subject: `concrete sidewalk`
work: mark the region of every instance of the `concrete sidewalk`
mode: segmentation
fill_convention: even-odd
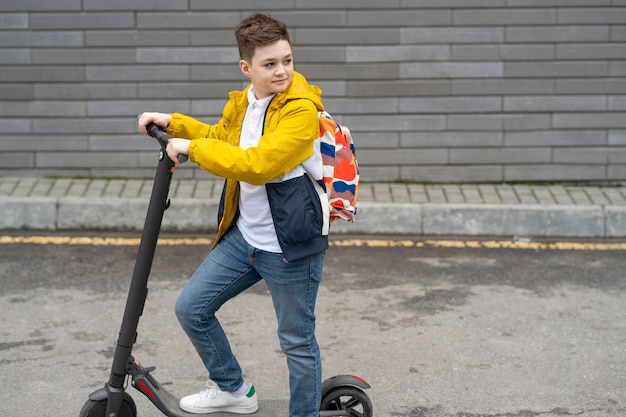
[[[610,186],[474,184],[434,184],[362,183],[360,190],[357,221],[353,224],[335,221],[332,226],[332,232],[391,234],[536,237],[626,237],[626,187]],[[0,177],[0,230],[138,230],[142,229],[153,180],[131,179],[65,179]],[[217,209],[223,181],[217,180],[174,179],[170,191],[171,205],[164,217],[163,230],[173,232],[194,232],[215,230]]]

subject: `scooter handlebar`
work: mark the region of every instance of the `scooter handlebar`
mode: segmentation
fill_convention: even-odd
[[[168,141],[171,137],[164,132],[161,127],[153,123],[149,123],[146,128],[150,136],[154,138],[159,142],[163,149],[167,148]],[[188,156],[183,154],[179,154],[178,157],[179,160],[182,164],[188,160]]]

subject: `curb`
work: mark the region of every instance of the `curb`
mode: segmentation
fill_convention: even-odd
[[[355,223],[336,221],[330,226],[333,233],[424,235],[562,237],[586,237],[613,238],[626,236],[626,205],[528,205],[432,203],[384,203],[364,201],[359,203],[359,212]],[[0,230],[36,230],[59,231],[82,230],[139,231],[143,228],[148,201],[137,198],[121,198],[91,199],[76,197],[0,197],[0,211],[4,214],[0,220]],[[162,230],[166,232],[213,232],[217,226],[217,214],[219,201],[215,199],[176,198],[165,213]]]

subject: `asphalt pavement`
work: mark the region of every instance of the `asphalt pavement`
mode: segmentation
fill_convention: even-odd
[[[356,223],[336,222],[332,224],[332,232],[345,233],[475,236],[620,238],[626,236],[626,189],[621,183],[608,185],[544,184],[440,184],[376,183],[362,182],[360,190]],[[131,179],[0,177],[0,230],[29,230],[52,231],[77,230],[104,230],[133,231],[142,229],[153,180]],[[174,178],[170,191],[171,205],[163,220],[163,232],[200,232],[214,230],[216,226],[217,208],[222,185],[222,180]]]

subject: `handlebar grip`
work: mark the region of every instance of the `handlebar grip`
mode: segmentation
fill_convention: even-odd
[[[168,141],[171,137],[164,132],[161,127],[153,123],[149,123],[146,128],[150,136],[158,140],[164,150],[168,146]],[[178,154],[178,159],[182,164],[188,160],[188,156],[184,154]]]

